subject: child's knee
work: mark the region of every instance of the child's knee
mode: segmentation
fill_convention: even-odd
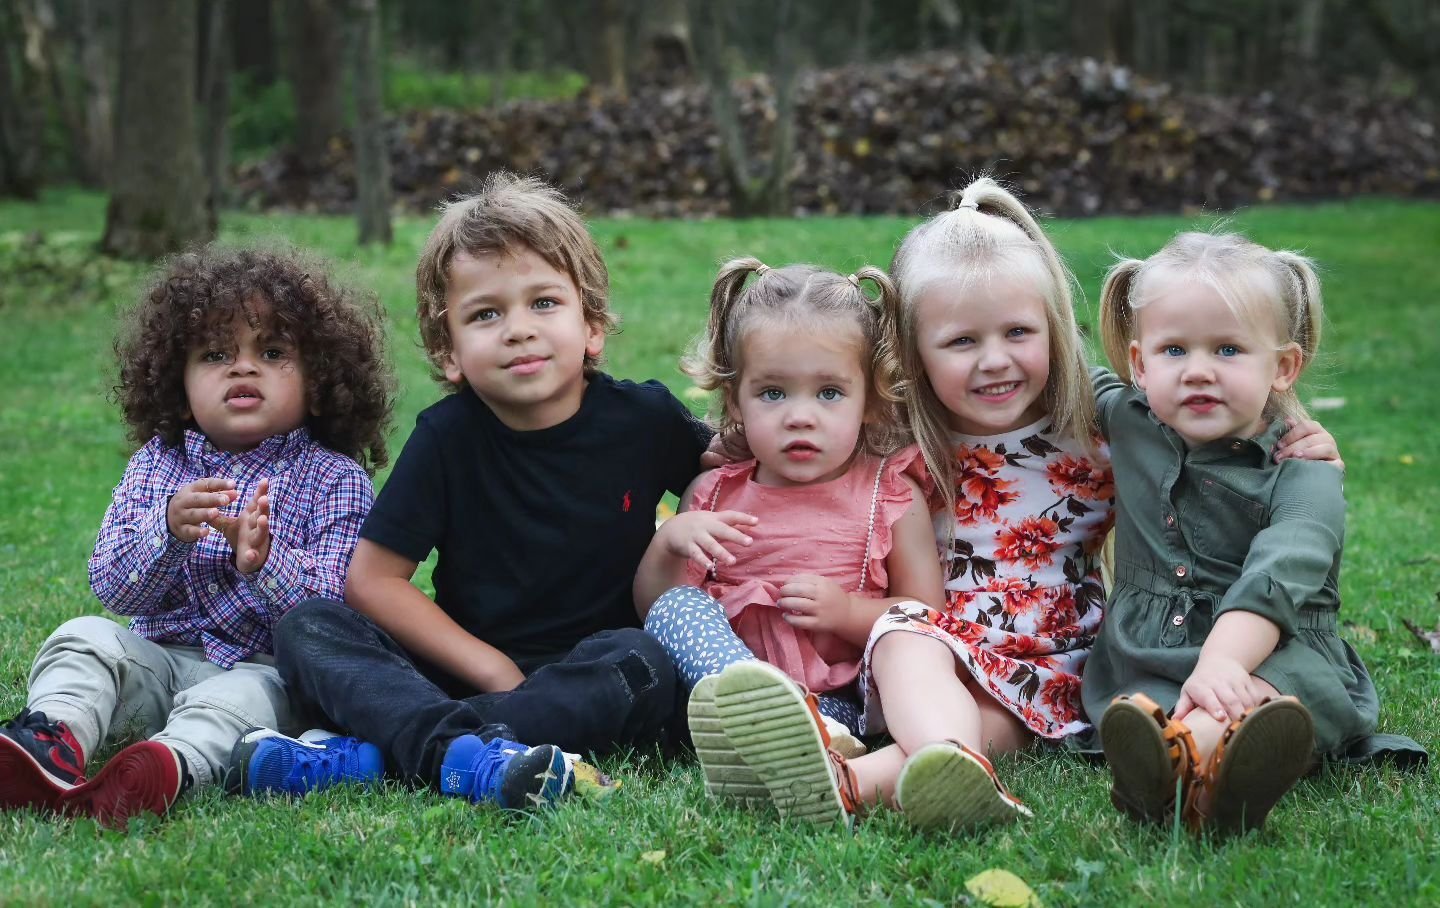
[[[59,651],[88,652],[108,661],[117,661],[125,657],[127,638],[136,637],[129,629],[111,620],[98,616],[84,616],[66,621],[55,630],[42,644],[37,661],[43,660],[47,653],[55,653]]]
[[[615,654],[612,664],[621,688],[633,703],[647,703],[653,701],[672,701],[674,694],[674,669],[665,648],[651,636],[637,629],[621,629],[614,632],[610,642]]]
[[[341,630],[350,608],[344,604],[330,600],[317,598],[303,601],[286,612],[274,626],[272,633],[277,662],[284,661],[303,652],[310,643],[332,637]]]

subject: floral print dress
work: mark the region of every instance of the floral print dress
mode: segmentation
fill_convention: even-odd
[[[877,622],[865,649],[862,674],[866,704],[865,727],[870,734],[884,729],[884,720],[870,668],[872,650],[881,635],[898,631],[921,633],[946,643],[980,686],[1040,737],[1058,738],[1088,729],[1080,699],[1080,673],[1093,644],[1103,613],[1104,589],[1100,579],[1100,550],[1113,520],[1114,486],[1106,449],[1088,453],[1072,439],[1054,436],[1049,418],[1003,435],[980,437],[951,433],[956,459],[956,499],[954,513],[936,515],[937,540],[946,563],[945,608],[938,611],[913,602],[896,605]]]

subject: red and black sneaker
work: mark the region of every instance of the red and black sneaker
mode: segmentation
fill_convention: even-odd
[[[85,782],[84,756],[75,738],[64,723],[49,721],[44,713],[24,709],[14,719],[0,727],[0,810],[31,809],[53,811],[59,809],[61,796]]]
[[[143,813],[163,816],[192,781],[184,761],[176,751],[161,742],[146,740],[130,745],[111,758],[93,779],[62,795],[60,809],[67,814],[88,816],[108,827],[123,828],[130,817]]]

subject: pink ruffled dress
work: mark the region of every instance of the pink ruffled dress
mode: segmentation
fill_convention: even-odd
[[[890,585],[885,562],[892,548],[892,527],[913,504],[914,494],[906,476],[926,492],[932,486],[917,447],[909,446],[882,459],[861,455],[844,475],[824,483],[785,487],[762,485],[753,480],[757,463],[753,460],[722,466],[703,476],[694,489],[690,509],[740,511],[759,517],[751,545],[732,548],[737,563],[719,566],[708,576],[692,563],[686,580],[723,604],[732,628],[757,657],[778,667],[816,694],[841,688],[857,679],[863,648],[832,634],[803,631],[786,623],[777,604],[780,587],[796,575],[813,574],[833,580],[845,591],[871,598],[884,598]]]

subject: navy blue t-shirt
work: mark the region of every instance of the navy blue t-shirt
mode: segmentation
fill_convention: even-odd
[[[362,537],[419,563],[438,550],[434,579],[436,603],[465,630],[517,660],[565,654],[587,636],[606,629],[638,626],[632,595],[633,576],[654,533],[655,508],[666,491],[680,494],[699,471],[699,459],[713,433],[657,380],[638,384],[598,373],[590,378],[578,413],[559,425],[535,431],[516,431],[505,426],[467,385],[422,412],[360,532]]]

